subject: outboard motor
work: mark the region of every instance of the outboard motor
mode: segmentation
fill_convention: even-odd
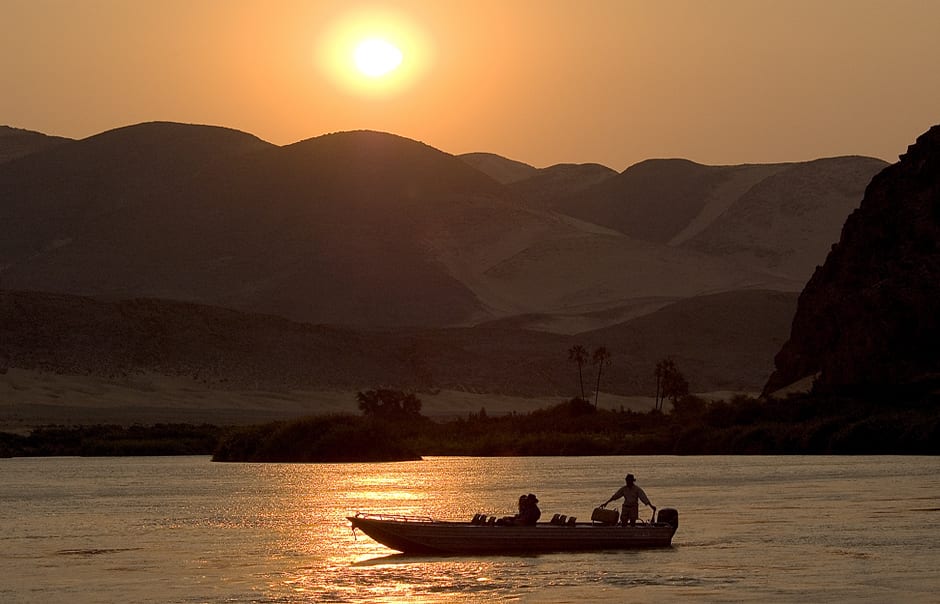
[[[679,523],[679,515],[677,510],[673,508],[663,508],[658,511],[658,522],[666,523],[672,526],[673,528],[678,529]]]

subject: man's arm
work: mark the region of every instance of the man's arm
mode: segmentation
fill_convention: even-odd
[[[623,489],[622,487],[612,495],[608,500],[601,504],[601,508],[605,506],[609,503],[623,496]]]

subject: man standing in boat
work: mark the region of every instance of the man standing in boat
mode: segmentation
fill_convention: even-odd
[[[643,489],[635,484],[635,478],[633,474],[627,474],[625,478],[626,484],[615,492],[607,501],[603,503],[600,507],[604,507],[609,503],[619,498],[623,497],[624,501],[622,507],[621,518],[621,522],[624,526],[629,523],[630,527],[634,526],[638,517],[638,505],[640,501],[651,508],[655,514],[656,508],[649,500]]]

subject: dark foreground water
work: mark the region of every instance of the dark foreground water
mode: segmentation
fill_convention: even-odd
[[[701,601],[782,602],[938,602],[940,588],[940,459],[924,457],[682,457],[436,458],[410,463],[333,465],[216,464],[203,457],[168,458],[60,458],[0,460],[0,602],[474,602]],[[355,538],[343,516],[359,511],[423,514],[446,519],[468,519],[477,511],[498,515],[512,513],[519,493],[537,492],[544,516],[558,512],[589,519],[591,509],[618,488],[626,471],[634,472],[656,506],[680,510],[680,526],[672,548],[646,551],[554,554],[524,557],[408,557],[395,554],[360,534]]]

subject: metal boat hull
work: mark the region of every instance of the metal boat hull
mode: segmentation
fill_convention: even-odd
[[[626,527],[580,523],[573,525],[557,525],[545,523],[534,526],[505,526],[429,520],[395,519],[359,515],[348,517],[354,529],[358,529],[376,541],[392,549],[409,554],[434,554],[477,553],[489,554],[650,548],[670,546],[676,528],[666,523],[642,524],[635,527]]]

